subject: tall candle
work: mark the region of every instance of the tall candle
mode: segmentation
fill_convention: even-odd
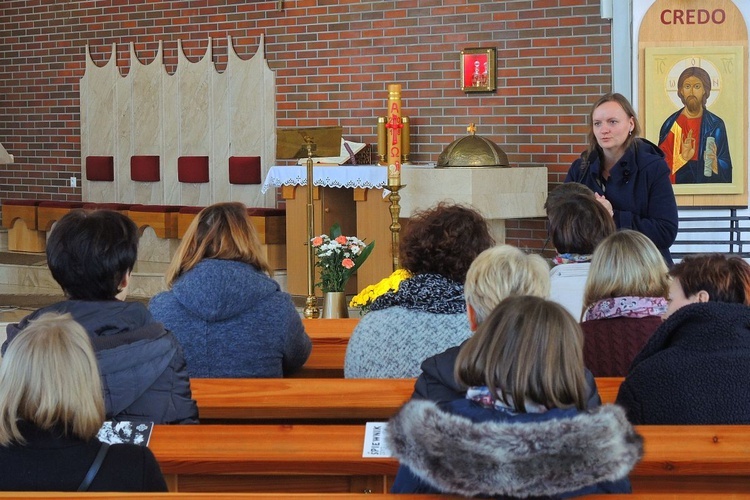
[[[403,126],[401,119],[401,84],[388,84],[388,118],[386,127],[389,129],[389,139],[387,142],[388,155],[387,153],[388,175],[388,185],[397,186],[401,184],[400,173],[401,175],[401,156],[402,152],[401,147],[402,142],[401,133]]]
[[[383,116],[378,117],[377,128],[378,141],[377,146],[378,160],[378,164],[383,165],[387,165],[386,157],[387,153],[387,149],[386,126],[387,118]]]

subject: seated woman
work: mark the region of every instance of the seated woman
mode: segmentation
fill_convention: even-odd
[[[388,424],[387,443],[401,463],[392,489],[394,493],[449,493],[467,496],[536,497],[566,497],[599,493],[625,493],[631,491],[627,475],[642,455],[642,441],[629,424],[622,409],[610,404],[587,413],[581,330],[574,318],[558,304],[532,295],[506,298],[480,326],[477,332],[461,349],[455,365],[456,378],[468,388],[466,398],[441,404],[418,400],[408,402]]]
[[[347,347],[344,370],[345,378],[406,378],[419,376],[421,361],[467,339],[471,334],[467,319],[463,285],[470,265],[476,256],[494,244],[485,219],[475,210],[458,205],[440,204],[433,208],[414,215],[409,222],[401,238],[399,249],[400,265],[411,273],[412,277],[401,282],[398,291],[385,293],[373,302],[370,312],[361,319],[353,332]]]
[[[130,444],[107,445],[97,441],[96,436],[104,421],[105,407],[97,361],[87,332],[67,314],[45,313],[33,320],[9,345],[0,365],[0,470],[0,491],[127,491],[132,492],[167,491],[166,484],[154,455],[147,447]]]
[[[149,305],[152,315],[174,333],[184,349],[189,375],[193,377],[237,378],[281,377],[300,368],[306,362],[311,350],[311,342],[289,295],[281,291],[278,283],[272,279],[270,267],[262,254],[258,235],[248,217],[246,207],[240,202],[214,204],[203,209],[190,224],[167,271],[166,280],[170,289],[153,297]]]
[[[549,295],[550,280],[548,266],[541,256],[533,254],[526,254],[518,248],[508,245],[498,245],[483,251],[472,263],[467,273],[465,284],[465,298],[470,330],[475,331],[501,301],[509,296],[530,295],[545,298]],[[432,400],[436,402],[441,402],[464,398],[467,389],[455,381],[454,366],[461,346],[455,346],[422,361],[421,372],[417,379],[412,397]],[[599,406],[601,402],[593,375],[586,369],[587,397],[587,409]]]
[[[602,240],[617,230],[610,214],[595,198],[593,192],[580,184],[572,188],[573,184],[565,184],[555,189],[546,202],[550,238],[558,253],[552,262],[554,266],[550,272],[551,286],[550,299],[561,304],[576,318],[580,317],[585,282],[588,275],[591,258],[595,248]],[[588,193],[580,192],[587,189]]]
[[[584,364],[597,377],[624,377],[632,361],[661,323],[661,317],[666,310],[669,286],[668,271],[662,255],[650,239],[641,233],[631,230],[622,230],[604,239],[594,252],[584,292],[583,318],[581,326],[584,334]]]
[[[630,420],[635,424],[750,424],[750,386],[746,381],[750,368],[750,302],[750,265],[740,257],[711,254],[686,257],[669,271],[672,278],[669,291],[669,304],[664,321],[635,359],[619,390],[617,402],[626,408]]]

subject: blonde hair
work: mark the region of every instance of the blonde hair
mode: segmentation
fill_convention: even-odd
[[[533,254],[528,255],[519,249],[509,245],[498,245],[481,252],[472,263],[467,273],[464,291],[466,303],[475,310],[477,323],[481,323],[501,301],[509,296],[520,295],[532,295],[540,297],[548,297],[550,289],[549,267],[541,256]]]
[[[169,287],[183,274],[192,269],[203,259],[220,259],[237,261],[252,265],[270,276],[272,271],[262,251],[259,237],[249,218],[246,206],[238,202],[216,203],[203,209],[191,222],[166,272],[166,282]]]
[[[583,307],[584,311],[601,299],[626,296],[649,297],[667,297],[669,289],[668,269],[663,258],[655,244],[647,237],[639,232],[631,230],[622,230],[607,237],[598,245],[593,254],[587,280],[585,285]]]
[[[18,421],[26,421],[43,430],[62,428],[66,435],[72,435],[84,440],[89,440],[95,437],[105,418],[105,408],[98,365],[88,334],[69,314],[46,313],[34,320],[15,338],[10,343],[0,365],[0,446],[7,446],[13,443],[26,444],[18,425]]]
[[[530,296],[506,297],[480,326],[475,334],[464,343],[459,352],[455,365],[454,375],[459,383],[465,386],[487,386],[493,395],[498,394],[506,404],[511,403],[506,396],[512,397],[512,406],[519,412],[526,412],[525,401],[529,400],[549,408],[576,408],[582,410],[586,407],[586,387],[583,358],[583,336],[580,326],[572,316],[560,305],[542,298]]]

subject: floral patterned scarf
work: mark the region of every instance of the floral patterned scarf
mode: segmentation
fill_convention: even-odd
[[[584,316],[584,321],[617,317],[640,318],[651,316],[661,316],[666,312],[667,306],[667,302],[665,298],[661,297],[645,297],[625,296],[600,300],[587,309]]]
[[[580,263],[584,263],[591,262],[592,255],[590,254],[563,253],[555,256],[552,260],[553,264],[557,265],[559,264]]]
[[[505,395],[506,404],[501,397],[492,394],[487,386],[475,386],[467,388],[466,399],[474,401],[485,407],[494,409],[504,411],[510,414],[518,414],[513,405],[513,398],[509,395]],[[524,403],[525,408],[527,413],[543,413],[548,410],[544,406],[527,399]]]
[[[401,282],[398,291],[384,293],[373,302],[370,310],[374,311],[395,306],[399,306],[409,309],[439,314],[457,314],[466,312],[463,285],[438,274],[419,274]]]

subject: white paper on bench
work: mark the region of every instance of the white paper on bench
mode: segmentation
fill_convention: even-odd
[[[391,451],[390,451],[385,442],[385,437],[387,430],[387,422],[367,422],[366,427],[363,450],[363,457],[392,457]]]

